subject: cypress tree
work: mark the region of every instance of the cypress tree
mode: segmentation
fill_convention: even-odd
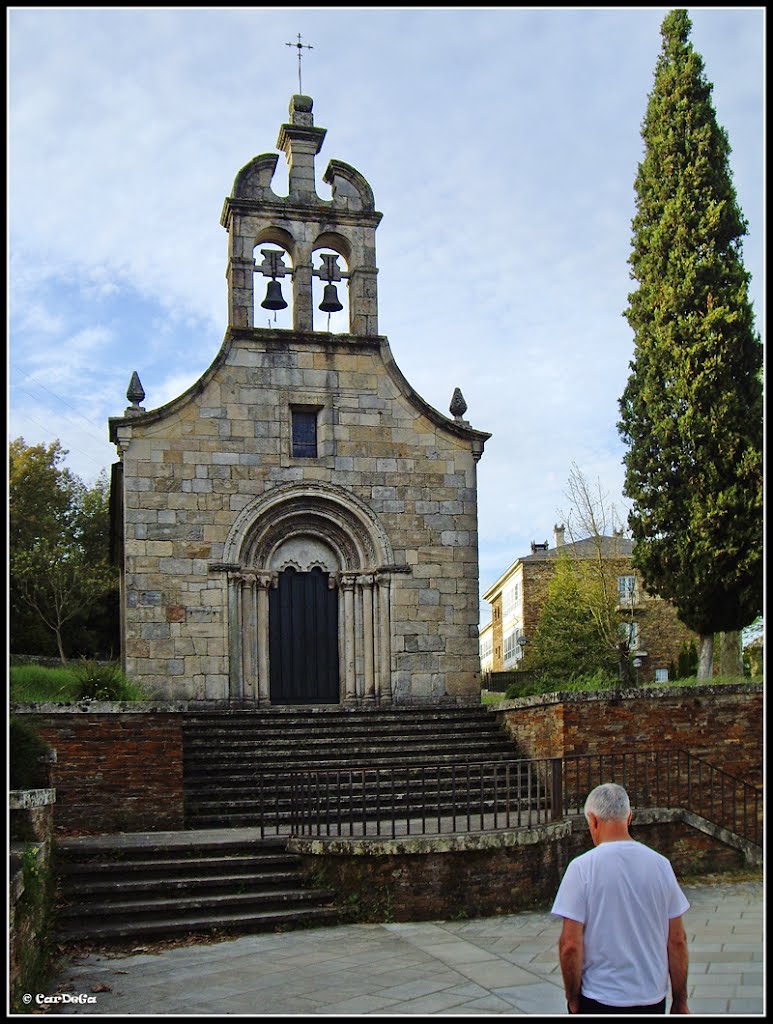
[[[710,675],[714,633],[739,629],[753,620],[762,607],[762,352],[748,295],[749,275],[742,262],[742,239],[748,229],[738,205],[729,164],[730,146],[726,132],[718,125],[702,60],[688,39],[692,25],[685,10],[672,10],[661,24],[662,45],[642,129],[644,156],[635,181],[636,211],[632,224],[631,278],[638,283],[624,314],[636,337],[631,372],[620,402],[619,430],[627,446],[625,492],[632,502],[629,523],[635,543],[634,561],[649,589],[672,602],[680,619],[701,636],[699,676]]]

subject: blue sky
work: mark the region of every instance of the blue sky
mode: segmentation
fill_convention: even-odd
[[[622,447],[615,423],[634,343],[623,314],[632,285],[628,273],[636,169],[642,154],[641,125],[660,47],[660,25],[669,8],[324,9],[320,8],[12,9],[8,13],[9,403],[7,437],[47,443],[57,436],[69,451],[68,465],[88,483],[117,458],[107,434],[107,417],[123,413],[131,371],[138,370],[150,410],[177,396],[202,375],[219,351],[226,325],[226,234],[218,220],[238,170],[259,153],[272,152],[291,97],[298,89],[296,35],[314,46],[303,58],[303,92],[313,97],[315,124],[328,132],[317,162],[318,194],[330,198],[321,176],[331,158],[351,164],[368,179],[383,219],[376,235],[380,326],[404,375],[425,400],[445,414],[456,385],[465,393],[471,426],[493,433],[478,468],[480,572],[482,592],[534,541],[552,540],[552,526],[568,511],[567,482],[574,463],[624,516]],[[719,123],[728,131],[735,188],[750,230],[743,245],[759,332],[763,333],[764,8],[690,8],[693,44],[704,59]]]

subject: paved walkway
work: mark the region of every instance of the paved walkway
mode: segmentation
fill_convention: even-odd
[[[91,954],[65,960],[46,994],[60,998],[53,1012],[107,1015],[345,1015],[482,1014],[564,1015],[566,1010],[556,948],[561,922],[542,910],[474,920],[397,924],[362,924],[254,935],[155,952]],[[690,946],[689,1005],[694,1014],[763,1015],[763,882],[749,881],[683,886],[692,908],[684,915]],[[81,994],[94,1000],[92,1004],[62,1003]]]

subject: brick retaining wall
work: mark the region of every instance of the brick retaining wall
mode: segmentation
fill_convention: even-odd
[[[57,752],[57,762],[51,767],[52,784],[56,790],[56,827],[59,832],[91,832],[172,830],[183,828],[182,717],[178,714],[158,711],[144,713],[117,704],[102,706],[113,709],[100,712],[61,707],[55,710],[15,713],[30,721],[39,733]]]
[[[732,775],[756,786],[762,786],[763,685],[750,684],[665,687],[621,691],[612,697],[609,693],[554,693],[502,702],[493,707],[493,713],[500,717],[526,756],[534,758],[658,749],[684,749]]]

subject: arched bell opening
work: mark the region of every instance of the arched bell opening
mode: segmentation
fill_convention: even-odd
[[[333,233],[327,233],[319,238],[315,244],[312,255],[312,292],[313,330],[337,334],[350,332],[349,287],[349,245],[343,237]]]
[[[252,253],[255,266],[254,281],[254,302],[253,323],[257,328],[267,327],[273,329],[291,329],[293,325],[293,267],[291,254],[287,247],[270,240],[257,243]]]

